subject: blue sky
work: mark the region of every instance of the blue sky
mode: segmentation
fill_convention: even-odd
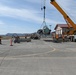
[[[13,33],[31,33],[35,32],[39,29],[40,29],[41,26],[43,21],[43,11],[41,11],[41,4],[43,7],[43,1],[45,0],[0,0],[0,34]],[[50,29],[50,25],[52,25],[51,27],[52,31],[53,31],[56,24],[65,24],[65,22],[62,15],[57,11],[55,7],[54,8],[52,4],[50,4],[50,0],[46,0],[46,24]],[[76,0],[56,0],[60,5],[68,14],[72,19],[75,23],[76,21]]]

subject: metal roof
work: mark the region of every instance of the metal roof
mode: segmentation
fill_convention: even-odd
[[[57,24],[54,29],[55,31],[58,26],[62,28],[68,28],[68,25],[66,24]],[[72,27],[72,26],[71,25],[71,27]]]

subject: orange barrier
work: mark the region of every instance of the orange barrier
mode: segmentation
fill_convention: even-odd
[[[10,46],[14,46],[12,44],[12,37],[10,40]]]

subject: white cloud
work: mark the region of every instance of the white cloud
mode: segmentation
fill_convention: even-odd
[[[4,16],[11,17],[23,20],[29,21],[33,21],[39,23],[41,23],[43,20],[43,16],[40,16],[36,15],[40,12],[34,10],[26,9],[18,9],[5,6],[0,6],[0,16]],[[56,22],[51,20],[52,19],[47,19],[46,22],[51,23],[52,22]]]
[[[28,9],[15,9],[15,8],[11,8],[6,6],[0,6],[0,16],[8,16],[8,17],[14,17],[14,18],[24,19],[24,20],[35,20],[35,21],[39,21],[41,20],[40,17],[37,16],[35,13],[37,12],[35,10],[28,10]],[[38,18],[37,17],[38,17]]]

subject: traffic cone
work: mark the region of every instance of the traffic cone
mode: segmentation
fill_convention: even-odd
[[[14,46],[12,44],[12,39],[10,39],[10,46]]]

